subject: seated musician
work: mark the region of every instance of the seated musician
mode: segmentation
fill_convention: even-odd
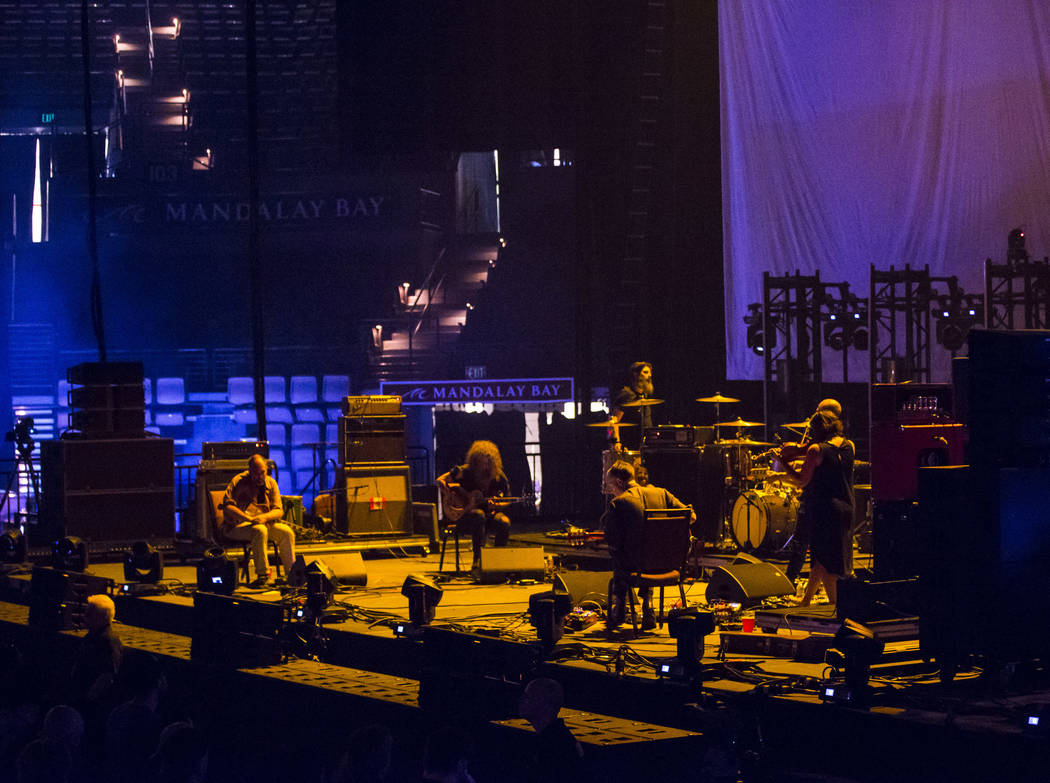
[[[447,523],[456,523],[457,532],[469,531],[472,537],[473,551],[472,569],[479,567],[481,549],[489,532],[493,532],[495,546],[506,546],[509,540],[510,518],[500,510],[500,505],[495,499],[505,497],[509,490],[509,482],[503,471],[502,460],[498,447],[490,441],[481,440],[473,442],[468,451],[466,464],[457,466],[436,479],[441,492],[444,516]]]
[[[283,505],[276,481],[268,475],[267,461],[257,453],[250,458],[247,470],[236,475],[228,485],[222,502],[223,516],[222,537],[230,540],[251,542],[251,553],[257,576],[250,586],[261,587],[271,582],[267,550],[270,537],[277,543],[286,574],[294,562],[295,533],[290,526],[280,521],[283,516]]]

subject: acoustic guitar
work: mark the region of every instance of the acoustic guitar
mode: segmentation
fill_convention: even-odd
[[[444,517],[447,522],[457,522],[466,514],[475,509],[487,511],[499,508],[505,508],[516,502],[520,501],[521,497],[499,496],[486,498],[480,490],[468,491],[463,489],[460,485],[455,483],[443,484],[439,483],[442,499],[442,505]]]

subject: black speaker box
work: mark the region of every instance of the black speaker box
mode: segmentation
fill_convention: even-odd
[[[562,571],[555,576],[553,588],[555,592],[568,594],[574,606],[580,606],[586,604],[596,604],[603,610],[607,607],[608,591],[609,583],[613,575],[613,571]]]
[[[29,625],[54,630],[69,630],[82,627],[83,613],[88,596],[107,592],[112,583],[109,579],[80,572],[65,571],[36,565],[32,571],[29,600]]]
[[[412,535],[414,525],[409,466],[405,464],[383,465],[346,465],[338,471],[336,497],[336,528],[341,532],[353,535]]]
[[[405,414],[381,416],[343,416],[340,420],[339,455],[341,464],[362,463],[400,463],[405,461],[406,454],[405,433]]]
[[[721,600],[732,603],[739,603],[746,607],[758,605],[763,599],[772,596],[791,595],[795,593],[794,585],[780,569],[768,563],[760,561],[753,563],[737,563],[719,567],[713,572],[707,586],[706,597],[708,603]]]
[[[285,619],[283,605],[276,603],[248,600],[198,591],[194,594],[193,625],[190,656],[192,661],[231,668],[246,668],[278,664],[282,658],[279,635]]]
[[[342,585],[352,585],[363,586],[367,585],[367,573],[362,555],[358,552],[344,552],[342,553],[325,553],[315,559],[324,563],[333,573],[338,583]]]
[[[480,573],[479,582],[484,583],[497,583],[514,579],[534,578],[542,579],[545,573],[545,562],[543,547],[507,547],[486,547],[481,550]]]

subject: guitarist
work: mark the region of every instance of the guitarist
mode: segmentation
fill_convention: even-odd
[[[506,546],[509,539],[510,519],[493,500],[506,496],[509,491],[509,482],[503,471],[502,460],[498,447],[490,441],[480,440],[473,442],[468,450],[466,464],[457,466],[436,479],[442,494],[443,513],[446,523],[456,522],[457,532],[470,532],[473,546],[472,570],[480,567],[480,557],[481,549],[489,532],[494,533],[494,546]]]

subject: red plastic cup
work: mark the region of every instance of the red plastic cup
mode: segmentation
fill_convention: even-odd
[[[742,616],[742,631],[748,633],[754,632],[755,626],[755,618],[753,614],[749,616]]]

